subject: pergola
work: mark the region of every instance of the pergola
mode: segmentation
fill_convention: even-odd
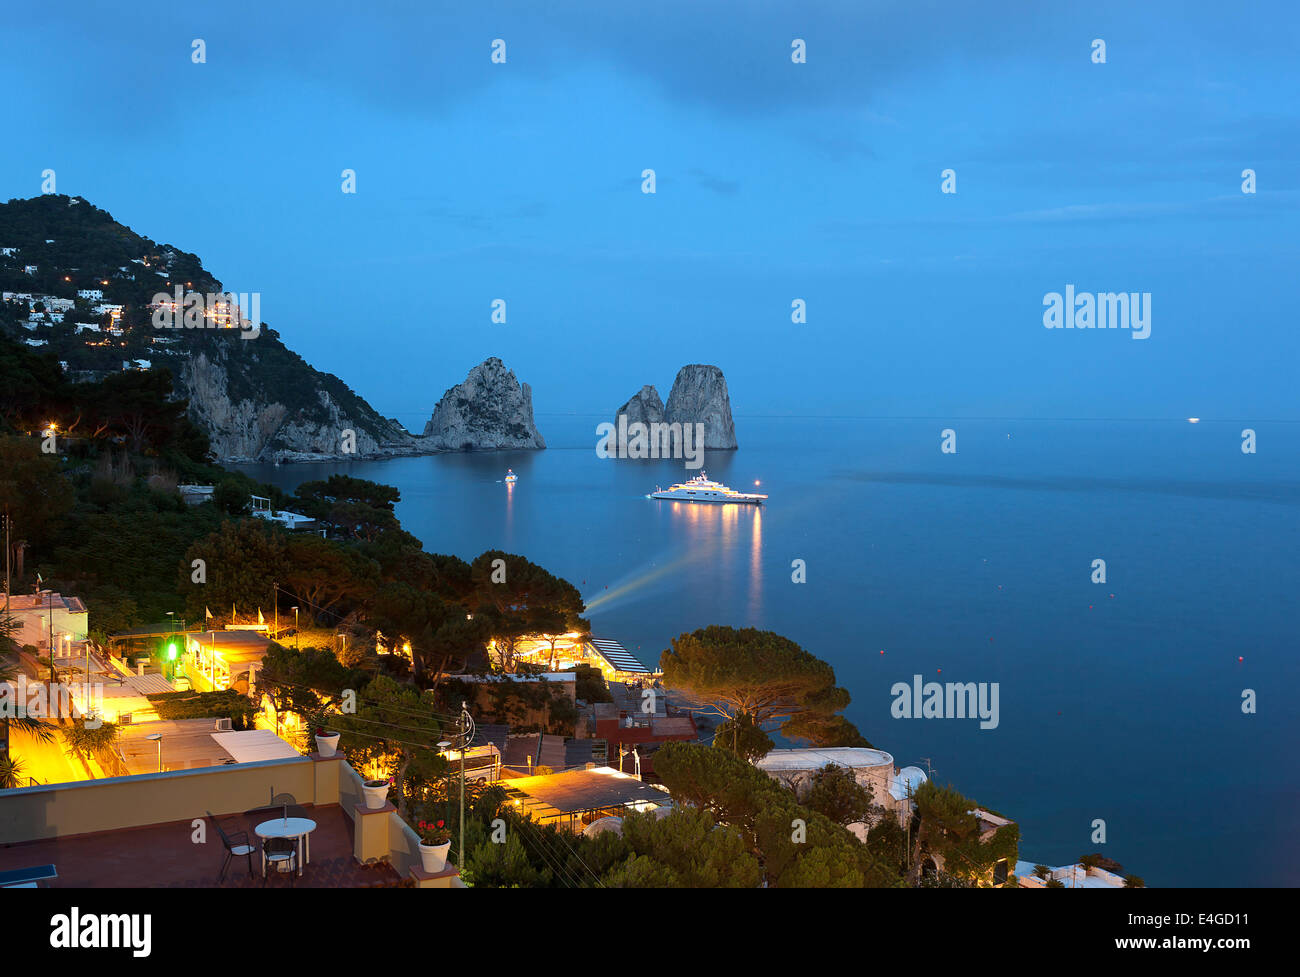
[[[644,783],[633,776],[607,766],[555,774],[527,777],[501,781],[500,785],[506,788],[508,796],[521,811],[543,824],[555,823],[574,831],[600,817],[625,814],[629,809],[641,811],[672,805],[670,795],[662,788]]]

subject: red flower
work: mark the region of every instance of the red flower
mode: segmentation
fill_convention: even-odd
[[[444,825],[444,820],[440,820],[436,823],[436,827],[440,829],[445,826]]]

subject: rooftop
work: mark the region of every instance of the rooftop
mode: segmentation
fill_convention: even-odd
[[[658,806],[671,806],[671,798],[663,789],[644,783],[633,776],[608,767],[601,767],[588,770],[577,770],[556,774],[519,778],[504,783],[512,791],[526,796],[530,809],[544,817],[559,814],[574,814],[600,809],[649,803]]]
[[[288,759],[299,756],[298,752],[269,730],[217,731],[214,718],[166,720],[119,726],[118,747],[131,775],[158,773],[159,743],[146,738],[151,734],[162,734],[161,751],[163,771],[167,771],[217,766],[271,759]]]
[[[819,769],[829,764],[854,768],[889,766],[892,772],[893,756],[875,748],[834,748],[781,749],[773,750],[757,762],[757,766],[767,772],[775,770],[796,771]]]
[[[54,863],[59,877],[50,883],[52,888],[249,888],[262,886],[259,856],[253,855],[254,878],[249,879],[246,859],[233,859],[223,883],[217,883],[224,856],[221,838],[208,819],[206,844],[195,844],[193,821],[185,820],[0,846],[0,872]],[[400,876],[388,864],[362,866],[354,859],[352,825],[340,805],[305,807],[305,815],[318,823],[310,838],[311,854],[302,876],[294,880],[295,887],[318,888],[365,887],[396,884]],[[250,843],[256,844],[255,826],[273,816],[271,811],[251,811],[217,818],[227,835],[246,830]],[[288,883],[272,877],[267,885],[281,887]]]
[[[58,592],[43,591],[39,594],[12,594],[8,596],[9,605],[11,612],[21,612],[42,609],[64,610],[71,613],[86,613],[87,609],[83,601],[77,597],[66,597]]]

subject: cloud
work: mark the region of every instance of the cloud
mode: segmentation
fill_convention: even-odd
[[[697,184],[703,188],[722,195],[734,195],[738,190],[740,185],[738,181],[730,180],[723,178],[698,168],[692,168],[687,172],[696,179]]]

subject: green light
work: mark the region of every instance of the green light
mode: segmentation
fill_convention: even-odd
[[[167,660],[171,661],[175,661],[177,657],[177,647],[174,641],[167,646]]]

